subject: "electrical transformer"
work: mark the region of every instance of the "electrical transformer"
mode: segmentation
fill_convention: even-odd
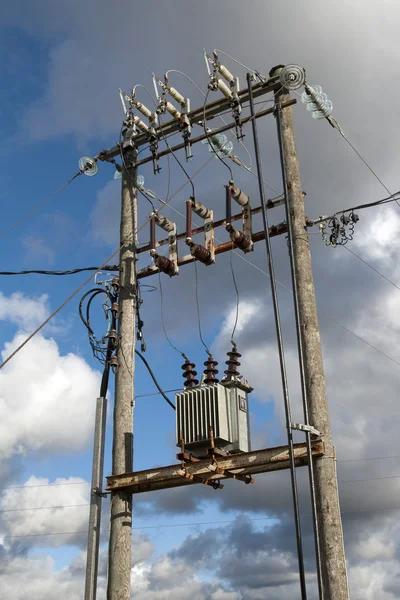
[[[250,451],[250,440],[248,402],[248,395],[252,390],[247,381],[248,380],[228,379],[221,382],[193,387],[176,394],[176,442],[180,447],[182,435],[186,449],[196,456],[206,455],[210,444],[210,425],[213,429],[215,446],[226,452],[237,453]]]

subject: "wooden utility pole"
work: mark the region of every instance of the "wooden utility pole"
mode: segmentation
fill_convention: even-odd
[[[124,170],[122,174],[122,191],[120,237],[120,276],[118,326],[118,342],[117,355],[118,363],[115,389],[112,464],[112,473],[116,475],[133,471],[133,435],[134,361],[137,300],[136,289],[136,253],[137,203],[136,190],[134,184],[134,169],[128,172]],[[111,494],[111,513],[108,573],[107,600],[130,600],[131,581],[132,529],[132,493],[124,490],[117,490]]]
[[[291,222],[294,274],[294,293],[298,301],[298,315],[301,349],[303,357],[305,388],[310,425],[319,431],[325,446],[325,456],[314,459],[315,487],[317,510],[324,600],[349,600],[349,595],[337,479],[335,449],[332,441],[318,320],[308,235],[305,226],[304,200],[301,183],[291,107],[281,107],[291,98],[286,90],[276,92],[278,134],[280,145],[285,188],[284,192],[288,200],[289,218]],[[270,76],[279,75],[279,66],[271,71]]]

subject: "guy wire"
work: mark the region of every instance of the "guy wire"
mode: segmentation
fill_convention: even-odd
[[[210,357],[212,356],[210,351],[208,347],[204,341],[202,334],[201,323],[201,318],[199,302],[198,285],[198,274],[196,260],[193,261],[193,262],[195,273],[195,288],[196,300],[197,314],[198,328],[200,340],[205,349],[207,353]]]

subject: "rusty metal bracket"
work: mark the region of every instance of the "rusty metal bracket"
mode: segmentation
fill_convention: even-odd
[[[186,243],[190,248],[191,256],[198,260],[204,264],[209,265],[215,262],[215,252],[214,229],[213,211],[191,197],[186,204]],[[204,220],[204,246],[194,243],[192,239],[192,211]]]
[[[176,224],[164,216],[160,216],[156,211],[150,217],[150,254],[154,259],[156,267],[147,267],[154,272],[161,271],[171,276],[179,274],[178,257],[177,232]],[[156,225],[168,233],[169,258],[159,255],[156,250],[157,246],[155,231],[155,227]]]

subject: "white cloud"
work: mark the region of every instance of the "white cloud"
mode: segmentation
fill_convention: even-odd
[[[16,453],[24,453],[28,451],[75,452],[83,448],[87,443],[92,430],[95,402],[98,392],[100,378],[99,373],[90,368],[83,358],[73,354],[61,355],[55,341],[46,339],[40,335],[36,335],[0,372],[0,458],[5,459]],[[6,343],[2,355],[3,360],[26,338],[26,334],[18,333],[10,343]]]
[[[89,510],[88,503],[90,499],[90,487],[79,477],[59,478],[51,482],[47,478],[31,476],[21,488],[7,489],[0,498],[0,530],[6,547],[15,536],[22,536],[23,545],[34,546],[56,547],[70,544],[85,545]],[[61,532],[67,535],[45,535]],[[47,510],[46,507],[59,507]],[[83,535],[78,534],[83,531]]]
[[[25,250],[25,255],[24,262],[29,265],[39,262],[43,262],[51,266],[54,264],[55,256],[54,249],[50,248],[42,237],[31,234],[23,236],[20,240],[22,246]]]
[[[93,239],[98,243],[102,243],[116,247],[118,246],[119,232],[120,208],[120,188],[115,181],[110,181],[97,193],[97,200],[91,212],[90,216],[91,230]]]
[[[29,330],[36,327],[45,320],[49,313],[48,300],[48,296],[44,294],[35,298],[26,296],[20,292],[15,292],[8,297],[0,292],[0,320],[6,320],[16,324],[21,329]]]

